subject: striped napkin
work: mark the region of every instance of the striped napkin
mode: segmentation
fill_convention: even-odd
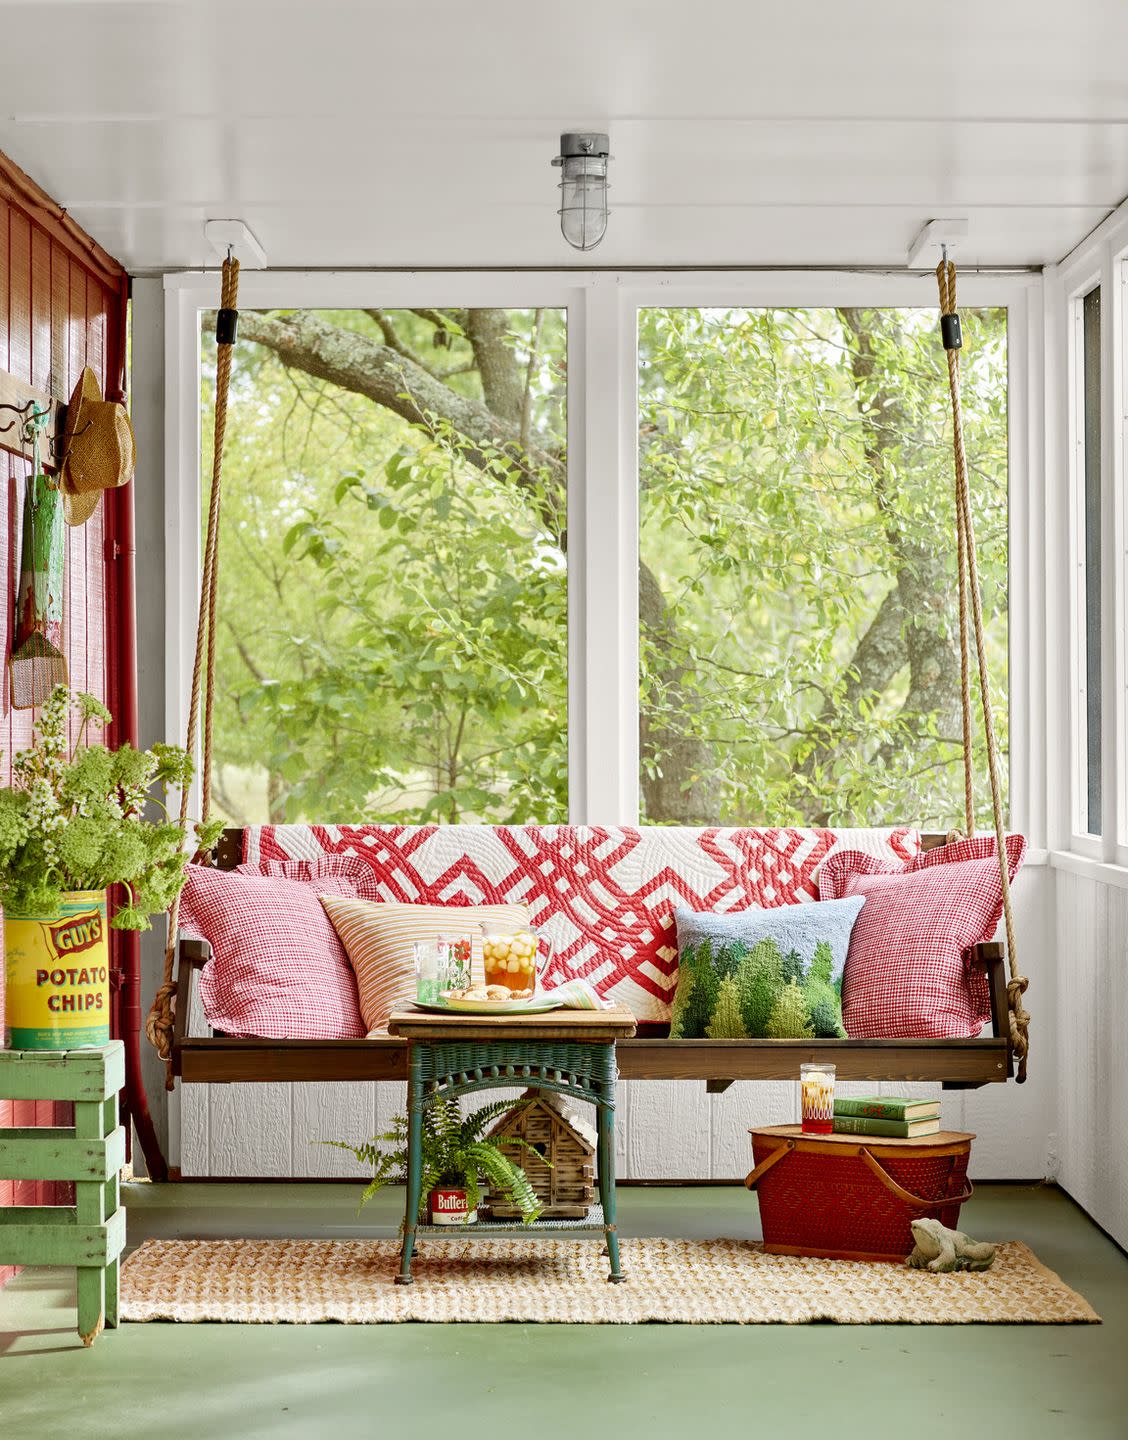
[[[581,978],[576,978],[565,982],[559,986],[541,992],[541,999],[559,1002],[565,1008],[584,1010],[600,1010],[611,1008],[611,1003],[602,999],[589,982]]]

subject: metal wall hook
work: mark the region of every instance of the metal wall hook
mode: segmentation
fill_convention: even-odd
[[[48,452],[53,460],[60,461],[65,458],[66,449],[65,436],[56,435],[47,438],[47,444]],[[94,422],[90,420],[72,433],[70,437],[71,442],[91,428]]]
[[[20,418],[0,427],[0,433],[6,433],[16,428],[18,422],[24,441],[30,441],[36,430],[45,428],[51,416],[51,405],[42,410],[36,409],[36,401],[30,400],[22,406],[7,404],[0,404],[0,411],[9,412]]]

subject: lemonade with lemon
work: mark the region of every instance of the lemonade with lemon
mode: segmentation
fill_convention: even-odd
[[[486,984],[504,986],[516,996],[531,997],[536,988],[539,941],[535,933],[527,929],[509,934],[485,933],[483,937],[483,956]]]

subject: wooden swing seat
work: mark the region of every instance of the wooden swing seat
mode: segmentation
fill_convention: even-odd
[[[1007,1080],[1012,1075],[1004,945],[994,942],[975,947],[971,962],[986,969],[989,986],[993,1035],[968,1039],[769,1039],[747,1040],[669,1039],[664,1025],[640,1023],[636,1037],[617,1042],[619,1071],[622,1079],[705,1080],[708,1089],[719,1093],[736,1080],[795,1080],[802,1062],[822,1060],[835,1064],[838,1078],[851,1080],[940,1082],[947,1089],[966,1089]],[[173,1073],[186,1083],[238,1083],[407,1080],[407,1043],[395,1037],[345,1040],[239,1038],[222,1035],[194,1036],[187,1033],[197,973],[211,953],[205,942],[183,937],[179,941],[175,1017],[171,1054]],[[216,853],[218,868],[231,869],[242,859],[242,830],[227,830]],[[944,843],[943,835],[925,835],[921,840],[925,849]]]

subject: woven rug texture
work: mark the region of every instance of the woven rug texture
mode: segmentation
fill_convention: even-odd
[[[271,1323],[526,1322],[585,1324],[679,1323],[726,1324],[835,1322],[844,1324],[1091,1323],[1100,1320],[1089,1304],[1019,1242],[1001,1244],[994,1267],[987,1272],[935,1275],[895,1265],[766,1255],[756,1243],[738,1240],[627,1239],[621,1242],[626,1282],[612,1286],[598,1245],[576,1240],[528,1240],[524,1238],[428,1242],[413,1263],[414,1285],[394,1285],[400,1247],[396,1241],[254,1240],[150,1240],[123,1264],[121,1314],[128,1321]]]

